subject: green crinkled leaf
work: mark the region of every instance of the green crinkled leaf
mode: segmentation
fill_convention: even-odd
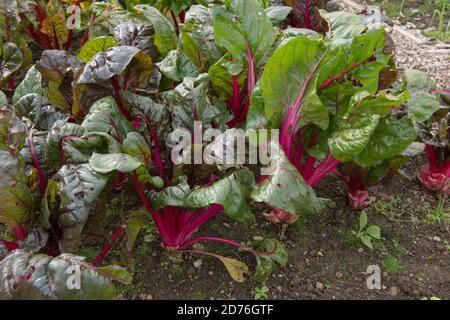
[[[254,217],[251,211],[248,203],[254,182],[254,175],[249,169],[241,169],[216,182],[212,185],[207,187],[198,187],[193,189],[186,198],[183,205],[188,208],[204,208],[209,206],[212,204],[219,204],[223,205],[225,213],[231,218],[239,222],[248,223],[254,220]]]
[[[0,81],[4,81],[8,79],[12,74],[19,70],[22,65],[23,61],[23,55],[21,51],[18,46],[14,43],[10,42],[2,43],[0,42],[2,48],[0,51]]]
[[[429,91],[435,88],[436,84],[434,80],[427,74],[419,70],[411,69],[406,69],[404,75],[404,80],[406,84],[406,88],[410,91],[415,91],[420,90]]]
[[[299,172],[290,162],[286,157],[278,142],[271,141],[268,147],[268,152],[270,152],[270,160],[264,174],[268,177],[260,184],[255,186],[251,196],[254,201],[259,202],[264,202],[271,206],[298,216],[317,213],[324,209],[324,201],[316,196],[314,191],[305,181]]]
[[[22,81],[17,87],[14,92],[12,99],[13,104],[17,102],[20,98],[30,93],[34,93],[40,95],[44,95],[44,92],[42,82],[42,76],[40,72],[33,65],[27,72],[24,79]]]
[[[122,73],[141,50],[132,46],[120,46],[109,48],[108,50],[98,53],[86,64],[82,73],[77,80],[77,84],[95,84],[95,83],[108,80],[114,76]]]
[[[251,97],[251,101],[246,121],[246,130],[250,129],[257,130],[263,128],[269,129],[270,124],[269,120],[265,117],[265,113],[264,111],[265,107],[263,95],[261,87],[258,81],[253,91]]]
[[[81,126],[85,128],[90,132],[102,132],[107,133],[119,140],[123,140],[129,132],[133,131],[132,125],[123,115],[119,109],[113,97],[109,96],[95,102],[90,109],[89,114],[86,115],[81,125]]]
[[[185,21],[181,28],[180,41],[180,45],[183,51],[186,55],[202,72],[206,72],[210,66],[216,63],[223,55],[216,46],[213,26],[212,9],[201,5],[194,5],[186,12]]]
[[[14,225],[28,222],[30,216],[32,204],[31,193],[28,186],[28,179],[25,173],[25,166],[23,160],[19,157],[14,157],[7,151],[0,150],[0,222],[14,226]]]
[[[331,26],[331,37],[335,39],[351,39],[363,33],[367,29],[367,25],[364,20],[364,18],[358,15],[347,12],[342,11],[332,12],[329,13],[324,10],[320,10],[320,15],[329,22]]]
[[[161,55],[164,57],[172,50],[177,49],[177,38],[174,27],[170,21],[157,9],[148,5],[138,5],[134,8],[141,11],[144,16],[151,22],[155,31],[155,35],[154,42],[158,49]]]
[[[349,108],[347,117],[363,113],[369,115],[377,114],[381,116],[385,116],[391,113],[394,108],[399,106],[406,102],[408,98],[408,92],[402,92],[396,95],[388,90],[378,92],[376,96],[372,96],[366,91],[360,92],[352,97]]]
[[[299,113],[291,117],[299,117],[300,125],[304,125],[312,122],[324,130],[328,125],[328,111],[317,95],[316,90],[316,85],[318,76],[321,66],[327,59],[327,51],[322,41],[311,40],[305,37],[300,37],[292,40],[277,50],[271,57],[266,66],[261,80],[261,84],[265,105],[265,114],[268,119],[274,118],[271,122],[280,123],[282,114],[286,114],[293,108],[299,109]]]
[[[272,6],[265,9],[265,11],[268,18],[269,18],[273,25],[277,25],[284,21],[291,12],[292,8],[288,6]]]
[[[143,165],[137,169],[137,173],[139,178],[139,181],[143,182],[147,182],[159,188],[163,187],[163,180],[159,177],[155,176],[151,176],[149,173],[148,168],[152,161],[151,150],[144,138],[140,133],[134,132],[130,132],[127,136],[127,138],[123,141],[122,150],[123,153],[133,156],[134,159],[139,161]]]
[[[57,257],[53,257],[42,254],[34,254],[28,251],[22,250],[14,250],[0,262],[0,277],[1,281],[0,290],[0,299],[22,299],[39,300],[43,299],[56,300],[71,300],[116,299],[116,294],[110,278],[84,261],[83,257],[77,256],[70,254],[63,254]],[[26,275],[29,279],[25,280]]]
[[[110,36],[104,36],[96,38],[90,40],[85,43],[77,55],[78,59],[86,63],[92,60],[95,55],[99,53],[107,50],[118,45],[118,41],[114,37]]]
[[[407,103],[408,111],[412,119],[418,123],[422,123],[429,119],[436,111],[440,109],[440,103],[436,94],[432,94],[431,91],[436,88],[435,81],[430,76],[423,72],[418,70],[409,69],[405,71],[404,77],[404,81],[406,85],[406,89],[410,92],[410,98]]]
[[[221,6],[214,7],[213,12],[213,21],[215,38],[217,45],[224,47],[237,59],[243,61],[247,60],[247,54],[249,49],[256,62],[261,61],[269,49],[273,44],[275,40],[275,31],[271,21],[267,16],[264,10],[256,0],[248,0],[244,1],[236,0],[230,0],[228,8]]]
[[[429,119],[434,113],[440,109],[440,103],[436,96],[436,95],[425,92],[416,92],[411,94],[411,98],[407,101],[408,110],[412,119],[417,122],[422,123]]]
[[[152,191],[150,192],[149,197],[155,209],[161,209],[167,206],[183,207],[185,199],[189,194],[191,190],[190,186],[187,182],[187,176],[182,176],[178,179],[180,179],[180,183],[174,186],[169,186],[158,192]]]
[[[179,49],[173,50],[168,53],[164,60],[156,64],[163,75],[172,80],[177,81],[182,81],[186,77],[197,77],[199,74],[197,67],[193,64],[191,60],[185,56],[183,52]]]
[[[187,77],[173,90],[165,93],[165,100],[170,103],[172,110],[172,128],[180,128],[194,129],[194,120],[201,121],[204,129],[206,129],[211,126],[213,120],[220,128],[224,128],[230,116],[229,110],[223,102],[210,97],[210,83],[208,74],[201,74],[195,78]]]
[[[156,55],[153,53],[154,49],[154,29],[149,25],[136,23],[132,21],[128,21],[120,24],[114,29],[114,36],[119,42],[121,46],[134,46],[140,49],[154,57]]]
[[[140,133],[136,132],[129,132],[125,140],[123,141],[122,150],[125,153],[133,156],[138,159],[144,164],[151,162],[151,150],[144,138]]]
[[[82,230],[89,216],[91,205],[98,197],[103,190],[108,180],[108,176],[97,173],[89,164],[82,164],[80,165],[65,165],[59,170],[58,175],[60,178],[58,193],[61,199],[60,213],[58,218],[60,224],[63,229],[63,237],[60,241],[59,245],[62,252],[74,252],[78,249],[80,242]]]
[[[411,143],[415,141],[416,135],[414,127],[411,121],[408,117],[404,117],[399,120],[381,120],[378,126],[370,137],[370,140],[366,147],[355,158],[355,162],[361,166],[366,167],[374,165],[376,162],[388,159],[405,151]]]
[[[353,124],[344,124],[344,126],[334,133],[328,141],[328,145],[334,157],[342,162],[346,162],[351,160],[365,149],[369,142],[378,125],[380,117],[379,115],[374,115],[370,116],[365,116],[358,118]]]
[[[208,73],[210,79],[214,90],[218,96],[224,100],[231,98],[233,94],[233,88],[232,75],[238,75],[243,69],[242,63],[234,61],[230,54],[225,54],[220,60],[215,63],[209,68]],[[239,81],[246,80],[241,78]]]
[[[65,142],[68,139],[81,139],[82,136],[88,132],[84,127],[73,123],[66,123],[63,121],[56,121],[50,131],[47,137],[48,153],[48,158],[53,164],[59,163],[62,157],[61,153],[65,151],[64,147]]]
[[[139,160],[132,156],[127,154],[122,153],[104,154],[93,153],[89,161],[89,163],[94,171],[103,174],[107,174],[116,171],[124,173],[128,173],[133,171],[140,167],[142,164]]]

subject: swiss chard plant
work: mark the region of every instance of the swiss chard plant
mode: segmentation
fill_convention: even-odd
[[[270,58],[266,65],[259,85],[262,90],[254,91],[254,103],[251,107],[249,121],[251,126],[259,125],[280,128],[279,144],[288,162],[290,172],[295,171],[297,183],[313,188],[330,173],[336,173],[345,183],[348,188],[350,204],[356,208],[364,208],[370,201],[366,187],[366,177],[374,183],[384,176],[416,138],[411,108],[407,103],[411,93],[409,89],[393,83],[394,79],[383,75],[393,68],[391,56],[385,53],[385,41],[384,30],[366,28],[364,18],[341,12],[329,13],[321,12],[330,25],[329,37],[317,36],[300,36],[283,43]],[[279,182],[279,178],[276,174],[268,177],[254,194],[256,201],[265,201],[275,208],[275,219],[288,223],[296,220],[291,215],[298,216],[308,212],[303,203],[295,208],[291,207],[293,200],[276,203],[271,200],[287,197],[285,190],[295,189]],[[310,198],[310,203],[316,203],[316,198]],[[352,170],[344,169],[350,165]],[[431,115],[421,114],[426,118]]]
[[[0,222],[10,228],[10,238],[0,240],[0,278],[9,280],[0,284],[0,298],[103,299],[115,297],[112,282],[131,283],[130,276],[123,267],[102,265],[114,246],[131,253],[143,226],[153,220],[163,248],[172,254],[198,254],[211,256],[221,261],[234,280],[242,282],[250,271],[244,262],[209,251],[198,244],[212,242],[231,246],[256,258],[255,280],[265,281],[273,269],[287,264],[287,254],[280,241],[265,238],[247,244],[198,232],[220,214],[247,226],[259,218],[252,211],[251,201],[266,203],[270,209],[265,218],[283,226],[283,231],[302,216],[323,211],[328,201],[316,195],[315,188],[329,174],[336,174],[347,187],[350,206],[359,210],[372,201],[367,188],[399,168],[413,154],[410,147],[419,135],[425,143],[430,164],[422,169],[420,179],[428,187],[448,192],[448,109],[438,98],[445,98],[426,76],[416,71],[406,71],[403,81],[398,80],[394,60],[383,30],[369,28],[362,16],[332,10],[332,1],[264,1],[258,0],[200,1],[31,1],[7,0],[0,5],[0,23],[4,28],[0,46]],[[229,146],[224,134],[241,130],[279,129],[279,135],[244,140],[245,144],[267,149],[270,165],[220,164],[213,161],[197,162],[197,153],[211,160],[220,159]],[[101,225],[111,235],[94,260],[78,255],[84,239]],[[120,193],[136,201],[111,224],[105,216],[110,193]],[[205,142],[196,138],[206,129],[219,129],[222,135]],[[81,273],[81,282],[72,281],[69,270]],[[188,132],[189,140],[180,141],[175,132]]]
[[[410,114],[414,121],[416,130],[421,140],[425,145],[426,158],[428,163],[422,166],[418,178],[426,188],[436,191],[441,191],[445,194],[449,194],[450,190],[450,163],[449,159],[450,141],[450,135],[449,130],[450,124],[448,90],[443,90],[437,89],[435,82],[425,73],[415,70],[407,70],[405,73],[405,85],[412,93],[408,103]]]

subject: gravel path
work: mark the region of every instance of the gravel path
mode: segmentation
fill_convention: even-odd
[[[450,88],[450,45],[442,43],[434,44],[421,43],[416,43],[412,40],[394,29],[390,28],[386,28],[394,41],[396,50],[396,59],[398,67],[401,70],[411,68],[422,70],[434,78],[439,87],[444,88]]]
[[[440,42],[436,43],[432,43],[417,29],[411,23],[406,26],[401,26],[398,21],[394,21],[394,27],[385,26],[386,30],[391,36],[395,44],[396,56],[397,65],[400,71],[413,68],[421,70],[427,73],[434,79],[440,88],[450,88],[450,44]],[[342,0],[339,2],[345,9],[357,13],[359,13],[366,8],[360,1]]]

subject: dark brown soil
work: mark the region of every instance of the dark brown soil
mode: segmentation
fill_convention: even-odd
[[[410,168],[408,173],[412,180],[399,176],[372,189],[372,194],[378,199],[368,211],[369,223],[380,226],[384,240],[376,242],[372,251],[350,233],[357,228],[359,213],[348,209],[342,186],[332,177],[327,179],[318,190],[319,195],[332,199],[331,208],[320,216],[308,217],[288,229],[284,243],[290,257],[287,268],[276,270],[265,284],[269,289],[268,298],[275,299],[421,299],[435,297],[442,299],[450,299],[450,245],[449,220],[450,208],[448,202],[443,205],[447,220],[432,225],[429,215],[436,210],[438,203],[436,196],[421,189]],[[132,299],[254,299],[255,289],[264,285],[249,278],[244,284],[234,283],[219,260],[202,256],[186,256],[181,264],[174,264],[155,240],[144,253],[136,255],[136,260],[133,286],[124,288],[123,298]],[[206,226],[201,234],[214,235],[245,242],[256,236],[265,235],[278,238],[279,230],[264,220],[259,213],[256,226],[250,228],[236,224],[223,216]],[[382,273],[382,290],[369,290],[366,285],[366,270],[369,265],[379,265]],[[207,250],[244,260],[253,268],[254,263],[249,255],[222,246],[206,245]],[[396,258],[402,270],[385,264],[389,257]],[[193,262],[199,259],[203,260],[200,268],[195,268]],[[416,162],[413,167],[419,167]]]

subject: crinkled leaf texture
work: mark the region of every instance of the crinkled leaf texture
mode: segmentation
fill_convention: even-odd
[[[99,196],[108,181],[108,177],[99,173],[95,172],[89,164],[83,164],[79,165],[65,165],[59,170],[58,174],[60,178],[59,190],[58,192],[61,199],[61,204],[59,218],[59,222],[63,230],[63,236],[59,244],[61,252],[74,252],[78,249],[80,242],[82,230],[89,216],[90,209],[92,204]]]
[[[271,141],[268,147],[272,150],[270,156],[270,167],[265,169],[267,177],[261,184],[255,186],[251,196],[257,202],[264,202],[271,206],[282,210],[297,216],[317,213],[321,211],[325,208],[324,200],[317,197],[314,191],[305,181],[299,172],[290,162],[286,157],[277,141]]]
[[[248,203],[254,182],[254,174],[248,169],[241,169],[216,182],[212,186],[194,188],[185,199],[183,205],[188,208],[205,208],[212,204],[219,204],[223,205],[225,213],[231,218],[239,222],[248,223],[253,221],[254,217],[251,211]]]
[[[8,224],[13,226],[17,224],[24,223],[28,221],[31,211],[32,202],[31,195],[28,185],[28,179],[25,173],[25,165],[23,160],[19,157],[14,157],[7,151],[0,150],[0,222]]]
[[[0,43],[1,48],[0,49],[0,81],[5,81],[22,66],[23,60],[23,55],[18,46],[14,43],[10,42]]]
[[[405,71],[404,80],[406,84],[406,88],[410,94],[410,98],[407,103],[409,113],[411,118],[418,123],[422,123],[429,119],[434,113],[440,109],[440,103],[436,94],[432,94],[431,91],[436,88],[435,82],[428,75],[421,71],[409,69]]]
[[[98,299],[103,300],[116,299],[116,294],[110,278],[97,271],[94,267],[85,262],[83,257],[70,254],[65,254],[55,257],[42,254],[34,254],[31,252],[19,249],[13,251],[0,262],[0,299],[22,299],[79,300],[89,300]]]
[[[153,26],[155,30],[155,35],[154,42],[160,53],[164,57],[172,50],[177,49],[177,38],[174,27],[170,21],[157,9],[151,6],[147,5],[138,5],[134,8],[142,12],[143,16],[149,20]]]
[[[215,38],[218,45],[226,48],[237,60],[245,61],[249,52],[254,58],[257,63],[262,59],[273,44],[275,40],[275,30],[270,19],[267,16],[264,10],[256,0],[248,0],[244,1],[236,0],[231,0],[229,9],[221,6],[216,6],[213,11],[214,29]]]

